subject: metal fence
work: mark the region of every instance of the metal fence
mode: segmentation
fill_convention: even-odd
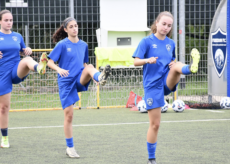
[[[178,98],[185,100],[190,99],[191,101],[195,97],[201,100],[203,96],[208,94],[207,73],[207,61],[208,43],[209,31],[215,11],[221,0],[189,0],[181,1],[177,0],[177,20],[178,27],[177,32],[177,51],[181,56],[180,47],[180,36],[179,32],[180,28],[180,14],[181,4],[183,1],[185,10],[184,14],[185,34],[185,51],[184,62],[189,64],[190,58],[190,51],[194,46],[201,52],[201,62],[198,74],[186,76],[184,80],[180,84],[178,88]],[[29,7],[6,7],[6,3],[10,3],[10,0],[0,0],[0,10],[7,9],[13,13],[14,19],[13,31],[21,33],[25,39],[26,43],[33,49],[49,49],[55,46],[51,39],[54,32],[61,24],[64,19],[70,16],[70,0],[23,0]],[[14,91],[12,95],[12,108],[56,108],[60,106],[57,89],[56,78],[56,74],[49,69],[46,76],[39,77],[32,72],[23,85],[28,88],[26,92],[20,86],[14,86]],[[89,49],[90,63],[96,66],[96,62],[94,50],[97,46],[96,29],[100,28],[100,0],[73,0],[74,4],[74,16],[77,20],[79,27],[79,38],[88,43]],[[110,83],[102,91],[107,96],[101,96],[102,104],[106,106],[110,106],[115,104],[120,105],[124,105],[128,98],[130,90],[135,90],[139,95],[143,96],[142,84],[141,80],[142,73],[142,69],[132,69],[124,70],[113,70],[113,76]],[[147,0],[147,26],[150,26],[160,11],[173,11],[173,4],[174,0]],[[91,82],[91,88],[82,98],[83,106],[97,106],[96,102],[97,98],[95,85]],[[36,52],[32,55],[37,61],[41,52]],[[49,102],[50,106],[43,106],[42,101]],[[122,88],[123,92],[116,90]],[[118,82],[119,80],[124,81],[124,83]],[[35,104],[29,104],[35,101]],[[179,56],[177,60],[181,60]],[[172,100],[172,96],[168,97]],[[37,95],[38,93],[44,96]],[[40,88],[35,90],[33,88]],[[131,79],[129,82],[127,79]],[[49,91],[48,93],[44,91]]]

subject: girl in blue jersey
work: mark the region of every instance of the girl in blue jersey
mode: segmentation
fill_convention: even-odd
[[[87,91],[89,85],[92,78],[101,85],[105,85],[107,79],[110,74],[111,70],[109,65],[106,66],[102,73],[95,69],[91,64],[87,65],[88,59],[88,45],[83,41],[78,38],[78,26],[77,22],[74,18],[68,17],[70,18],[66,18],[60,28],[54,33],[53,38],[54,42],[58,42],[53,50],[49,55],[48,66],[52,69],[58,72],[58,78],[59,94],[62,106],[64,110],[64,131],[66,139],[66,143],[67,147],[66,151],[66,155],[73,158],[78,158],[80,157],[77,153],[74,147],[73,141],[72,130],[73,108],[73,104],[79,100],[78,93],[82,91]],[[54,63],[58,61],[58,66]]]
[[[176,88],[180,79],[181,74],[187,75],[198,71],[198,65],[200,57],[199,53],[197,49],[192,49],[191,53],[192,61],[190,65],[186,65],[180,62],[174,62],[175,56],[175,45],[174,41],[170,39],[172,30],[173,21],[173,17],[171,13],[166,11],[160,13],[151,27],[151,34],[148,36],[142,39],[133,55],[134,59],[135,57],[134,64],[136,66],[143,66],[143,82],[146,106],[148,113],[150,125],[147,134],[147,148],[149,157],[148,164],[156,164],[155,154],[157,142],[157,136],[160,124],[161,116],[161,107],[164,106],[164,95],[167,95],[172,92],[176,91]]]
[[[27,56],[28,55],[32,54],[32,50],[28,47],[25,46],[23,38],[20,34],[12,31],[11,30],[13,23],[13,16],[9,10],[2,10],[0,13],[0,23],[1,27],[0,32],[0,126],[2,135],[1,146],[3,148],[9,148],[10,146],[8,139],[8,124],[9,120],[8,115],[10,107],[10,103],[12,88],[12,84],[17,84],[24,80],[28,75],[30,70],[36,71],[40,74],[45,74],[46,65],[48,61],[46,54],[43,54],[40,60],[39,64],[30,57],[26,57],[20,61],[20,52]]]

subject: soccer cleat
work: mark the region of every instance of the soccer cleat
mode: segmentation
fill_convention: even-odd
[[[157,164],[155,159],[151,160],[148,160],[148,163],[146,164]]]
[[[8,138],[8,136],[2,136],[1,147],[4,148],[9,148],[10,146]]]
[[[74,147],[71,148],[67,147],[66,151],[66,155],[72,158],[80,158],[80,157],[77,153]]]
[[[193,48],[191,52],[191,55],[192,59],[190,60],[192,60],[189,68],[191,72],[192,73],[196,73],[198,70],[198,66],[200,59],[200,55],[199,51],[195,48]]]
[[[46,66],[48,62],[47,54],[44,52],[43,54],[42,52],[42,56],[41,54],[39,65],[37,66],[37,70],[40,75],[45,74],[46,70]]]
[[[106,65],[104,69],[101,73],[98,78],[99,80],[99,84],[103,86],[106,84],[107,79],[111,74],[111,69],[110,65]]]

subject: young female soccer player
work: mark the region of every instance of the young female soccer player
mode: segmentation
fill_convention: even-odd
[[[46,69],[46,65],[48,61],[47,57],[45,53],[43,53],[40,59],[40,63],[39,64],[30,57],[26,57],[20,61],[20,52],[23,52],[25,56],[32,54],[31,48],[25,46],[22,36],[18,33],[11,31],[13,23],[13,16],[9,10],[2,10],[0,13],[0,23],[1,27],[0,32],[0,126],[2,135],[1,146],[3,148],[9,148],[10,146],[8,139],[8,124],[9,120],[8,115],[10,107],[10,103],[12,87],[12,84],[17,84],[24,80],[28,75],[30,70],[36,71],[40,74],[44,74]]]
[[[151,27],[151,35],[148,36],[142,39],[133,55],[134,59],[134,66],[143,66],[143,82],[146,106],[148,113],[150,123],[149,128],[147,134],[147,148],[149,157],[148,164],[156,164],[155,156],[155,152],[157,143],[157,136],[160,124],[161,114],[161,108],[164,104],[164,95],[168,95],[170,92],[174,92],[177,86],[180,79],[181,74],[187,75],[198,71],[198,65],[200,57],[199,53],[197,49],[192,49],[191,53],[192,61],[190,65],[186,65],[180,62],[174,62],[175,56],[175,45],[174,41],[169,38],[171,36],[173,21],[173,17],[171,13],[166,11],[160,13]]]
[[[72,132],[73,108],[73,104],[79,100],[78,92],[87,90],[89,85],[92,77],[97,83],[98,81],[101,85],[105,85],[107,79],[110,74],[111,70],[109,64],[105,67],[102,73],[95,69],[93,65],[89,64],[89,65],[85,64],[88,62],[88,45],[83,41],[78,38],[78,26],[77,22],[74,18],[68,17],[70,18],[66,18],[60,28],[54,33],[53,37],[53,41],[58,43],[50,54],[49,57],[48,66],[52,69],[58,72],[58,78],[59,94],[62,106],[64,110],[64,133],[65,133],[67,149],[66,150],[66,155],[73,158],[78,158],[80,157],[77,153],[74,147]],[[58,62],[59,66],[58,66],[53,62]]]

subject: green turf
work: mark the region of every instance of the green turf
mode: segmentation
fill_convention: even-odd
[[[20,91],[21,92],[15,90],[12,94],[11,97],[11,109],[29,109],[52,108],[61,108],[61,105],[59,95],[57,91],[52,94],[48,91],[48,93],[35,93]],[[118,89],[115,84],[115,88],[111,87],[112,88],[104,87],[106,88],[101,87],[100,94],[100,106],[117,106],[126,105],[127,101],[128,100],[130,91],[132,91],[140,96],[144,96],[144,90],[142,86],[137,86],[133,85],[127,86],[122,86]],[[197,82],[195,83],[191,82],[187,82],[186,84],[186,88],[184,89],[180,89],[180,85],[179,83],[178,90],[178,94],[179,96],[188,95],[192,96],[197,95],[207,95],[207,83],[203,82]],[[96,107],[97,105],[96,88],[94,88],[94,92],[90,91],[82,92],[81,97],[81,106],[84,107],[91,106]],[[32,92],[35,92],[40,89],[36,89]]]
[[[48,111],[26,112],[11,112],[9,116],[10,118],[9,128],[26,127],[33,127],[26,129],[9,129],[11,149],[0,149],[0,163],[17,163],[21,164],[30,163],[36,164],[47,163],[59,164],[68,163],[72,163],[87,164],[91,163],[98,164],[143,164],[147,163],[146,138],[146,134],[148,127],[148,117],[146,113],[141,113],[129,110],[130,109],[89,109],[75,110],[73,124],[79,126],[74,126],[73,130],[74,142],[77,150],[81,157],[80,159],[70,159],[65,154],[65,143],[63,127],[47,127],[50,126],[63,126],[63,111]],[[156,155],[158,164],[195,164],[212,163],[225,164],[230,163],[229,155],[230,153],[230,110],[219,110],[225,113],[215,113],[205,110],[187,110],[182,113],[176,113],[170,109],[168,112],[162,114],[162,121],[158,137],[158,143]],[[209,121],[185,122],[177,122],[185,120],[207,120],[214,119]],[[141,123],[139,124],[120,124],[122,123]],[[82,126],[84,125],[92,125],[90,126]]]

